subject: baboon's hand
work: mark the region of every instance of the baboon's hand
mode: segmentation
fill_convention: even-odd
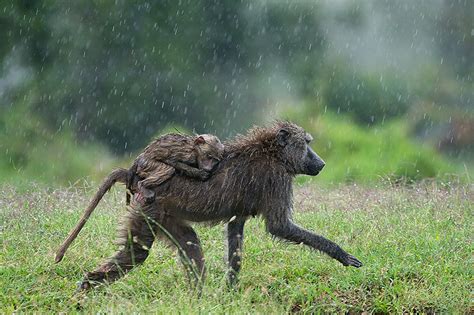
[[[349,254],[345,254],[339,261],[345,266],[353,266],[357,268],[361,267],[363,264],[355,257]]]
[[[196,175],[196,177],[203,181],[205,181],[210,178],[211,173],[207,171],[200,169],[198,169]]]
[[[88,282],[90,281],[85,280],[84,281],[77,283],[77,287],[76,288],[75,293],[78,293],[90,290],[92,287],[92,285]]]

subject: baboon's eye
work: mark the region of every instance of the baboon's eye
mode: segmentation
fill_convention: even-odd
[[[219,163],[220,159],[220,158],[216,156],[208,155],[207,158],[214,161],[218,161]]]

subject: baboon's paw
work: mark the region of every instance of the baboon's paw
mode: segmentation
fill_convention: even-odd
[[[344,266],[353,266],[357,268],[358,268],[364,265],[357,259],[357,258],[353,256],[348,254],[346,257],[345,256],[341,262]]]
[[[77,285],[75,293],[78,293],[90,290],[92,287],[91,283],[87,280],[83,280],[83,281],[77,283]]]

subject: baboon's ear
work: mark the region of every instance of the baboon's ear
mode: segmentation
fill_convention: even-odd
[[[194,143],[197,145],[201,145],[206,143],[206,142],[203,136],[199,136],[195,139]]]
[[[287,145],[288,141],[288,139],[290,135],[288,131],[282,128],[282,129],[279,130],[276,137],[278,145],[282,146],[283,147]]]

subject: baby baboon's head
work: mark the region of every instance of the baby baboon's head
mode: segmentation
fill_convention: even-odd
[[[203,134],[201,135],[197,135],[194,140],[197,157],[198,168],[208,171],[212,171],[222,159],[224,151],[224,146],[221,142],[218,137],[208,134]]]

